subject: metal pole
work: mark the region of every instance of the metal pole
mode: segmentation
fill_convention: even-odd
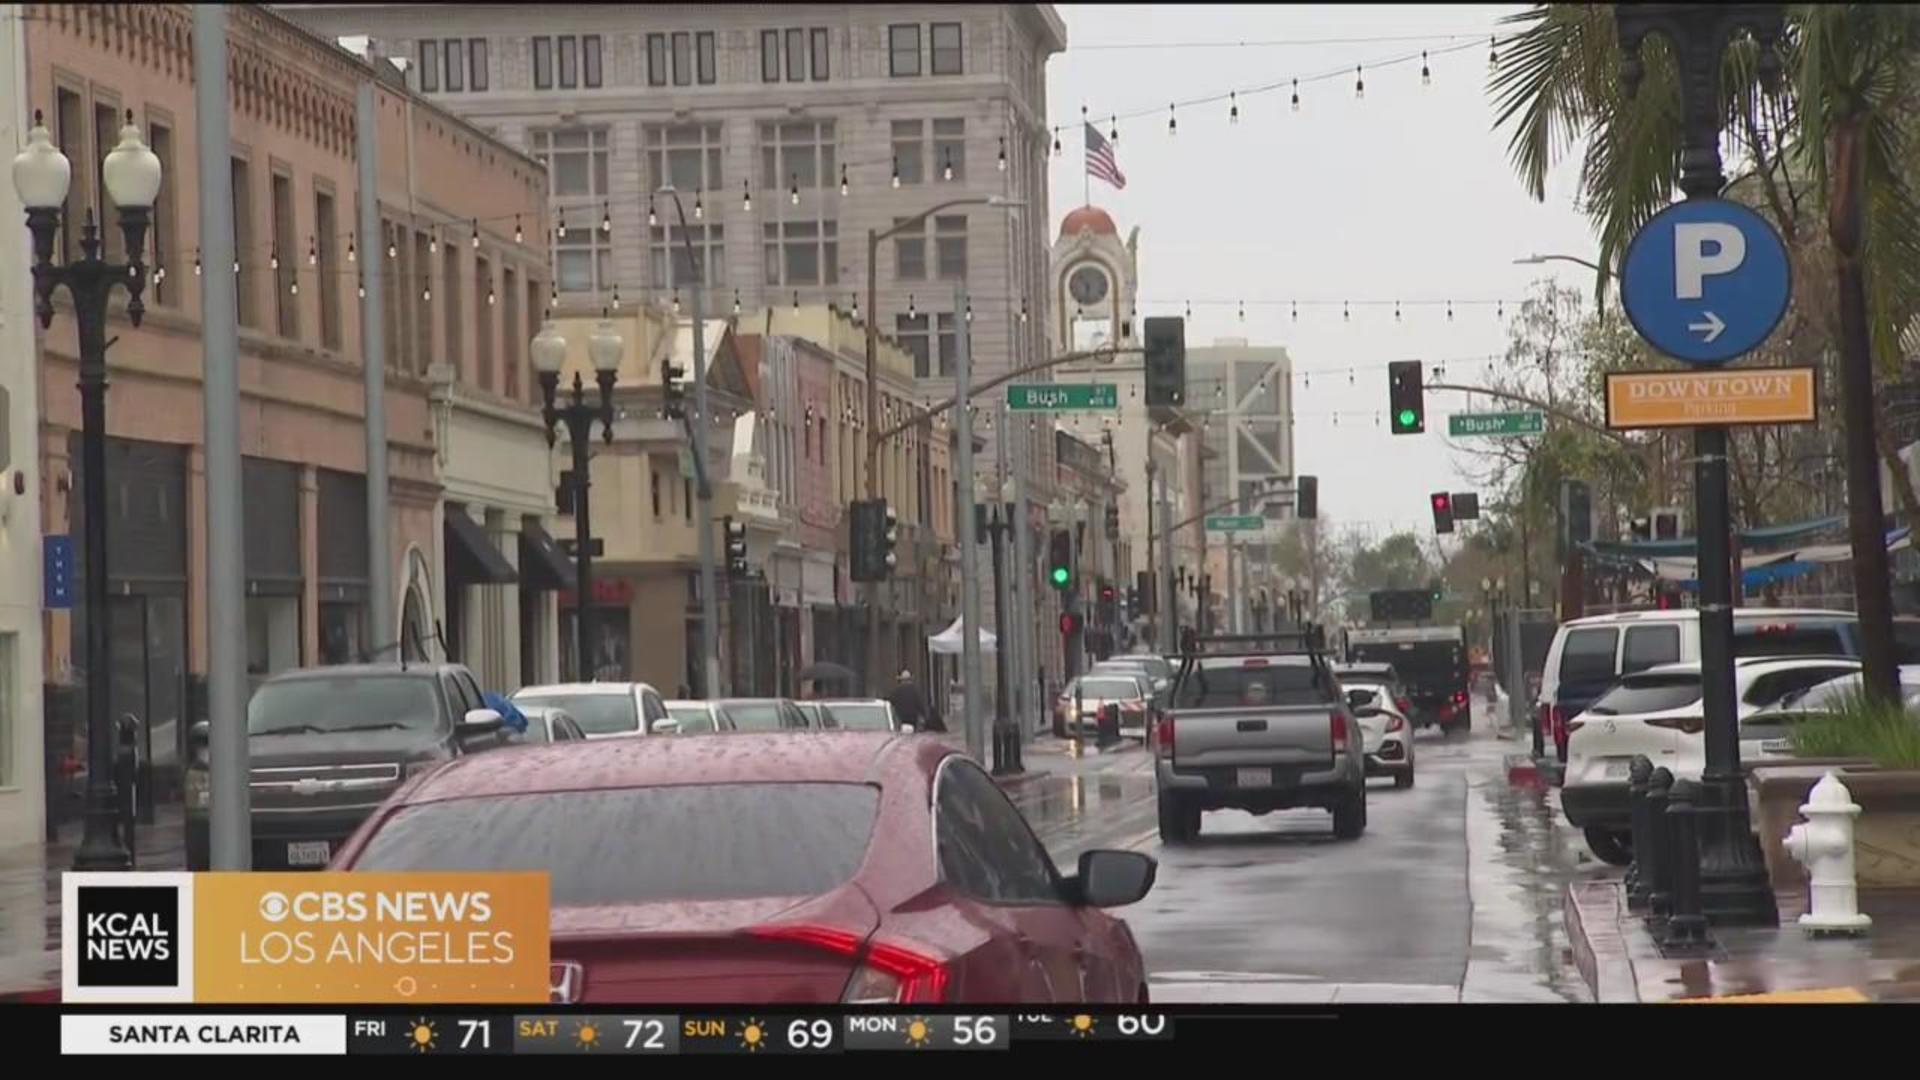
[[[981,623],[979,587],[978,540],[972,508],[974,465],[972,410],[964,405],[956,411],[958,440],[956,471],[960,508],[957,533],[960,544],[963,642],[962,667],[963,715],[968,751],[976,760],[984,760],[985,735],[980,707],[981,660],[978,636]],[[971,355],[968,327],[963,322],[957,326],[956,385],[964,387],[971,383]],[[957,284],[954,291],[954,312],[964,311],[963,289]]]
[[[235,240],[231,213],[201,213],[199,246],[206,271],[201,278],[207,554],[209,821],[209,869],[243,871],[251,869],[250,764],[246,729],[245,590],[242,464],[239,433],[237,290],[235,275],[221,271],[233,265]],[[231,134],[225,5],[205,4],[193,8],[198,163],[201,207],[231,208]],[[378,250],[377,208],[370,190],[372,85],[366,81],[359,86],[362,224],[371,212],[376,225],[362,234],[369,254]],[[378,297],[380,258],[367,258],[369,301],[363,309],[363,348],[370,389],[384,370]],[[386,567],[383,546],[370,549],[372,612],[381,611]],[[375,446],[376,418],[383,418],[377,395],[369,389],[367,404],[368,446]],[[371,454],[368,466],[369,522],[378,521],[384,538],[385,516],[372,517],[375,463]],[[379,462],[380,491],[385,489],[384,459]],[[376,641],[388,624],[374,621]]]
[[[870,228],[867,234],[867,303],[865,335],[865,394],[868,437],[865,455],[865,497],[870,500],[879,498],[878,456],[881,438],[877,365],[878,310],[877,303],[877,254],[879,234]],[[879,602],[882,583],[873,580],[865,585],[866,602],[864,656],[865,678],[871,693],[879,694],[884,687],[879,648]],[[959,473],[970,515],[973,478],[969,469]],[[932,337],[934,341],[933,353],[937,357],[937,324],[933,325]],[[937,323],[937,316],[929,314],[929,323]],[[970,622],[967,633],[975,632]],[[962,379],[957,385],[963,387],[967,384]]]
[[[368,539],[368,618],[375,641],[399,639],[393,591],[389,521],[390,502],[385,394],[386,366],[383,307],[386,270],[384,261],[375,254],[382,249],[378,191],[377,145],[378,119],[375,84],[369,72],[356,89],[356,145],[360,236],[368,257],[361,261],[367,287],[367,300],[361,304],[362,328],[366,466],[365,484]],[[230,168],[224,142],[217,162],[210,157],[203,128],[201,161],[203,173],[209,168],[226,175]],[[202,257],[206,266],[229,265],[215,260],[210,249]],[[222,80],[220,115],[226,116],[224,80]],[[227,202],[203,201],[203,206],[231,206],[230,195]],[[202,186],[211,200],[211,187],[203,174]],[[210,273],[202,278],[203,284],[218,276]]]
[[[1032,448],[1024,443],[1016,447],[1013,514],[1011,523],[1013,540],[1013,572],[1011,576],[1014,610],[1017,617],[1011,622],[1016,676],[1022,687],[1016,696],[1017,716],[1026,716],[1027,685],[1039,685],[1036,614],[1038,606],[1033,593],[1032,569],[1034,564],[1028,521],[1027,453]],[[1047,705],[1044,693],[1035,692],[1041,721],[1045,722]],[[1020,725],[1023,741],[1033,732],[1023,718]]]
[[[590,445],[592,430],[592,415],[585,407],[581,377],[577,371],[574,376],[573,401],[567,406],[566,417],[573,463],[573,494],[576,531],[575,678],[583,682],[593,682],[597,671],[597,642],[593,617],[592,534],[590,518]]]
[[[1154,508],[1156,499],[1154,463],[1151,458],[1150,438],[1146,465],[1146,486],[1143,496],[1145,503],[1146,525],[1146,554],[1145,563],[1150,582],[1154,585],[1151,595],[1143,595],[1148,609],[1147,627],[1149,640],[1155,643],[1156,647],[1162,644],[1158,629],[1163,618],[1160,612],[1161,590],[1158,586],[1159,573],[1155,558],[1156,545]]]
[[[712,488],[708,472],[708,443],[711,420],[708,397],[704,327],[704,267],[696,264],[696,280],[689,285],[693,323],[693,364],[697,421],[693,426],[693,451],[700,465],[696,472],[696,491],[698,506],[696,525],[700,560],[702,615],[701,643],[705,674],[704,696],[712,698],[723,696],[726,691],[722,681],[719,646],[717,581],[713,529]]]
[[[1173,536],[1171,529],[1159,544],[1161,561],[1159,590],[1161,594],[1155,604],[1161,610],[1160,627],[1163,653],[1172,654],[1178,649],[1178,619],[1177,615],[1178,587],[1174,579]],[[1164,470],[1159,470],[1160,517],[1163,521],[1170,520],[1172,512],[1169,500],[1169,482]]]

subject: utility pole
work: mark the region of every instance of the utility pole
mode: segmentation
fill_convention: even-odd
[[[972,509],[974,466],[972,408],[963,400],[955,412],[958,440],[956,469],[958,498],[957,532],[960,545],[962,586],[962,681],[964,730],[969,754],[977,761],[985,762],[985,733],[979,695],[982,676],[979,637],[981,622],[978,556],[978,536]],[[957,319],[956,385],[963,388],[971,385],[971,351],[969,326]],[[956,284],[954,291],[954,312],[964,311],[963,286]]]

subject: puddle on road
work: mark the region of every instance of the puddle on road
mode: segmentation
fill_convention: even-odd
[[[1586,1000],[1586,985],[1570,962],[1571,944],[1564,924],[1563,899],[1567,882],[1581,876],[1579,850],[1555,822],[1556,809],[1545,791],[1513,787],[1501,778],[1474,786],[1483,811],[1468,826],[1479,830],[1472,843],[1490,847],[1477,853],[1478,871],[1473,886],[1475,936],[1469,964],[1483,965],[1484,990],[1498,996],[1503,988],[1544,990],[1564,1000]]]

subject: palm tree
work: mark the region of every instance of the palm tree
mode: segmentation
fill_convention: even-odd
[[[1749,39],[1736,42],[1726,51],[1720,81],[1727,142],[1745,175],[1740,185],[1786,237],[1797,266],[1830,265],[1837,319],[1848,472],[1849,527],[1855,588],[1864,641],[1865,683],[1882,697],[1896,697],[1889,582],[1877,469],[1885,450],[1876,441],[1873,396],[1874,371],[1894,372],[1920,315],[1920,204],[1905,177],[1917,160],[1913,130],[1920,93],[1920,5],[1843,4],[1789,6],[1781,49],[1785,78],[1771,88],[1762,85],[1757,46]],[[1612,4],[1547,4],[1508,18],[1520,30],[1501,46],[1490,86],[1500,127],[1511,127],[1510,157],[1531,195],[1543,199],[1548,170],[1584,140],[1579,182],[1582,206],[1598,233],[1601,267],[1595,289],[1603,295],[1635,232],[1674,199],[1676,166],[1683,139],[1678,68],[1671,47],[1656,36],[1642,48],[1644,74],[1637,94],[1628,98],[1620,79],[1622,57]],[[1801,276],[1802,302],[1813,283]]]

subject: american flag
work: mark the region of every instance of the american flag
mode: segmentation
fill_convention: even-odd
[[[1118,167],[1112,146],[1106,138],[1102,136],[1092,124],[1088,123],[1085,127],[1085,149],[1087,173],[1108,183],[1116,189],[1124,189],[1127,181]]]

